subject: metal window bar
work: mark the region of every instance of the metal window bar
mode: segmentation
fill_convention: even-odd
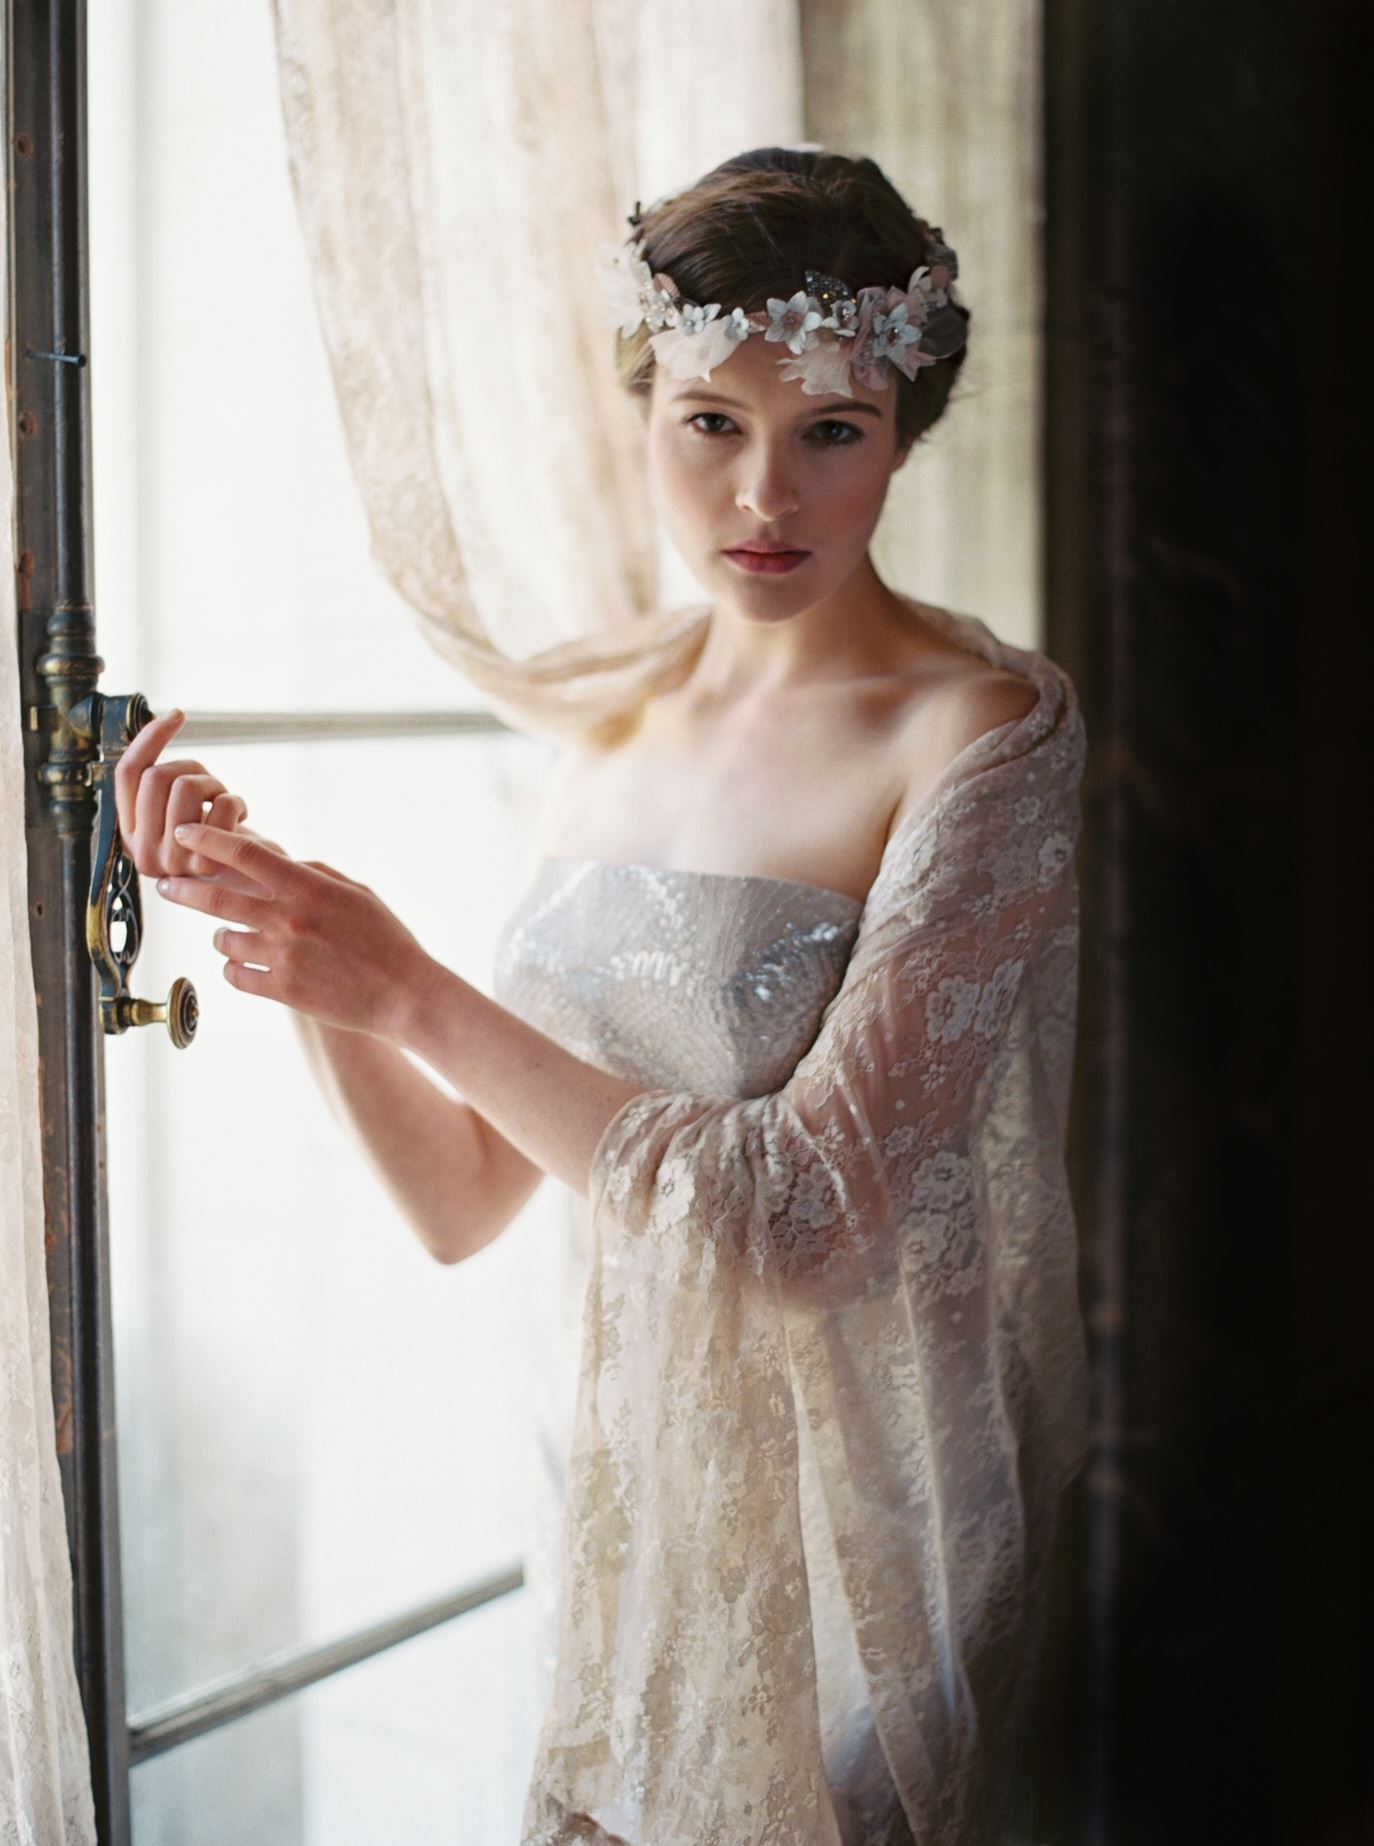
[[[178,733],[178,742],[228,744],[387,739],[435,736],[509,733],[511,729],[492,713],[465,710],[321,712],[296,710],[265,713],[187,710],[185,722]]]
[[[412,1610],[330,1642],[284,1650],[239,1673],[228,1675],[129,1718],[130,1759],[135,1764],[263,1707],[524,1586],[523,1566],[513,1565],[463,1589],[432,1600]]]
[[[89,313],[85,0],[3,0],[6,59],[5,134],[11,233],[7,259],[10,440],[14,457],[19,659],[26,797],[26,839],[34,977],[45,1002],[38,1017],[53,1399],[73,1590],[76,1669],[86,1719],[98,1836],[103,1846],[130,1846],[130,1766],[509,1593],[524,1583],[519,1564],[335,1642],[289,1650],[139,1715],[126,1713],[106,1181],[100,1130],[104,1115],[104,1050],[95,974],[84,949],[96,801],[91,775],[100,740],[69,719],[73,708],[96,692],[104,664],[96,651],[91,552]],[[200,742],[407,736],[507,730],[483,712],[307,712],[190,714],[182,733]]]

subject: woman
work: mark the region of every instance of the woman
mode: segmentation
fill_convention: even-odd
[[[887,588],[867,553],[892,475],[943,410],[966,345],[954,255],[866,159],[768,148],[732,161],[641,215],[602,273],[620,331],[621,378],[644,404],[648,465],[666,530],[710,597],[672,676],[566,753],[545,807],[531,882],[502,934],[492,1000],[431,958],[371,890],[244,831],[242,803],[196,763],[153,766],[180,716],[158,718],[130,744],[116,780],[126,844],[169,897],[242,926],[215,932],[231,984],[296,1008],[319,1064],[430,1250],[455,1262],[497,1235],[547,1173],[575,1195],[564,1351],[550,1357],[546,1535],[529,1573],[546,1615],[548,1697],[522,1829],[526,1842],[1004,1842],[1030,1822],[1025,1750],[1057,1504],[1086,1443],[1086,1376],[1063,1148],[1076,993],[1077,903],[1073,856],[1084,737],[1071,683],[1042,653],[1004,646],[984,625]],[[445,1099],[402,1054],[407,1048],[444,1074],[465,1101]]]

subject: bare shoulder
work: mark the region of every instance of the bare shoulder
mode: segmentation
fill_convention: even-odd
[[[990,668],[952,677],[940,687],[929,708],[933,729],[937,724],[945,741],[952,746],[950,758],[986,732],[1027,715],[1040,699],[1035,684],[1021,675],[1000,669]]]
[[[905,783],[888,831],[894,829],[907,813],[914,809],[955,758],[980,737],[1005,724],[1025,718],[1038,702],[1040,694],[1034,684],[1020,674],[986,666],[950,674],[912,707],[907,718],[904,741],[907,745]]]

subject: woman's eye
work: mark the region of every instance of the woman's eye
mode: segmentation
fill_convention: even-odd
[[[812,434],[825,430],[834,430],[842,434],[822,438],[823,446],[850,446],[853,442],[863,440],[863,432],[855,426],[843,421],[834,419],[826,419],[812,426]]]
[[[850,446],[855,442],[863,440],[863,432],[855,426],[838,419],[824,419],[811,426],[808,436],[819,441],[822,446]],[[726,430],[700,427],[706,420],[728,424],[731,420],[722,413],[697,413],[687,420],[687,425],[696,429],[697,433],[710,437],[726,434]]]
[[[700,424],[703,419],[712,419],[722,422],[730,421],[721,413],[697,413],[687,420],[688,427],[694,427]],[[724,432],[712,429],[703,429],[698,428],[697,433],[707,436],[713,436]]]

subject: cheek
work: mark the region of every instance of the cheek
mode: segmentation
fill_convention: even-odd
[[[706,453],[707,445],[703,443],[691,448],[685,443],[669,439],[651,448],[651,462],[666,509],[676,509],[690,516],[693,511],[713,507],[728,489],[727,472],[721,467],[719,459]]]
[[[837,471],[816,486],[813,498],[813,510],[829,529],[839,532],[849,529],[869,530],[881,512],[889,482],[889,470],[875,464],[841,473]]]

